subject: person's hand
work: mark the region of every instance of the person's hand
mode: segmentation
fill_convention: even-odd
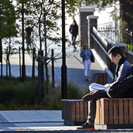
[[[110,87],[110,83],[109,85],[108,83],[104,85],[107,89],[108,88]]]
[[[130,75],[130,78],[133,78],[133,75]]]

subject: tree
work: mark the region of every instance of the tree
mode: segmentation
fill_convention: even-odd
[[[25,79],[25,70],[26,72],[25,67],[25,51],[24,38],[24,21],[25,17],[24,19],[25,9],[25,3],[26,5],[29,0],[20,0],[16,1],[17,3],[17,9],[18,15],[21,14],[22,28],[21,32],[22,34],[22,83]]]
[[[44,49],[45,51],[44,60],[46,80],[47,86],[46,93],[48,93],[49,80],[48,67],[48,61],[49,63],[48,54],[48,46],[51,43],[47,44],[46,38],[47,39],[49,43],[50,42],[55,44],[55,48],[57,43],[58,44],[60,42],[61,38],[59,33],[60,31],[59,19],[61,18],[60,11],[59,13],[60,7],[60,3],[59,1],[49,0],[43,0],[37,1],[39,0],[36,0],[28,2],[26,6],[27,12],[26,17],[27,15],[26,21],[31,23],[33,25],[34,29],[34,35],[36,38],[36,40],[39,40],[40,51]],[[44,41],[44,46],[43,44]]]
[[[129,43],[130,38],[128,37],[132,37],[133,39],[133,36],[129,34],[132,33],[133,33],[133,1],[131,0],[120,0],[120,14],[121,26],[120,24],[121,28],[120,26],[121,32],[121,40],[126,43]]]
[[[13,4],[12,3],[10,0],[3,0],[5,1],[0,1],[0,21],[1,19],[0,24],[0,41],[1,53],[2,55],[2,40],[3,38],[7,38],[10,40],[9,42],[8,51],[7,55],[8,53],[7,59],[9,63],[9,64],[10,65],[9,55],[10,55],[11,42],[11,37],[17,36],[16,22],[16,15]],[[11,73],[11,69],[10,69],[9,69],[9,73]],[[9,68],[11,67],[9,66]]]
[[[56,44],[59,44],[61,39],[59,32],[60,32],[60,24],[58,24],[60,20],[61,16],[59,10],[60,12],[60,1],[48,0],[27,0],[24,4],[24,12],[25,14],[24,19],[25,21],[24,25],[28,24],[27,23],[31,25],[33,29],[34,36],[32,40],[34,41],[32,42],[33,46],[37,44],[40,50],[40,51],[45,50],[44,62],[46,75],[46,79],[47,83],[49,82],[48,77],[48,71],[47,66],[49,61],[48,56],[49,51],[48,46],[49,45],[54,43],[56,48]],[[18,11],[21,9],[21,5],[18,5]],[[47,42],[46,39],[47,39],[49,43],[47,46]]]

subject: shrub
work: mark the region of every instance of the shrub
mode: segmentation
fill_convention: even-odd
[[[13,91],[14,93],[14,97],[15,95],[14,99],[17,104],[22,104],[20,105],[26,104],[35,105],[33,104],[37,103],[37,82],[34,82],[34,83],[31,81],[27,81],[23,83],[21,83],[15,86],[13,90],[15,91]]]
[[[68,90],[67,91],[68,99],[81,99],[81,98],[83,95],[83,93],[78,86],[72,83],[69,83],[67,88]]]
[[[46,88],[45,81],[44,84],[42,87],[43,89],[42,94],[41,105],[38,106],[38,84],[37,79],[33,81],[32,79],[26,79],[25,82],[22,82],[18,79],[12,78],[14,79],[8,80],[5,79],[0,81],[0,109],[5,109],[3,110],[10,109],[48,109],[50,110],[61,109],[61,88],[62,87],[58,86],[55,88],[50,87],[48,96],[45,94]],[[79,87],[69,82],[67,92],[68,93],[67,95],[69,99],[78,99],[82,97],[82,93],[79,88]]]
[[[13,100],[14,97],[12,85],[13,87],[15,83],[16,84],[17,81],[15,79],[13,83],[10,79],[7,83],[7,81],[8,80],[4,79],[0,81],[0,103],[4,103],[3,102],[7,103]]]
[[[129,50],[133,51],[133,45],[131,44],[127,44],[127,46],[126,46]]]

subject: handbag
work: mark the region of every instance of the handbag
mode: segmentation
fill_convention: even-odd
[[[94,63],[95,62],[95,58],[90,48],[91,55],[91,59],[90,57],[91,61],[92,62]]]

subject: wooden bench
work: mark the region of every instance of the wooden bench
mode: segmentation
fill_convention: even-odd
[[[85,102],[80,99],[74,99],[76,100],[70,99],[63,99],[62,102],[62,119],[64,119],[64,124],[67,125],[80,125],[86,121],[87,120],[88,112],[88,102]]]
[[[64,124],[67,125],[80,125],[86,121],[87,120],[88,112],[88,102],[83,101],[80,99],[62,99],[62,119],[64,119]],[[95,75],[94,73],[91,81],[96,83],[105,84],[107,83],[107,74],[105,73],[95,73]]]
[[[107,73],[97,73],[93,74],[91,81],[92,84],[93,82],[98,83],[104,85],[107,83],[108,83],[108,77]]]
[[[95,122],[95,128],[98,129],[113,129],[118,128],[116,129],[121,128],[133,128],[133,98],[112,98],[110,99],[101,99],[97,101],[97,108]]]
[[[133,98],[112,98],[110,99],[101,99],[97,101],[97,106],[95,122],[95,128],[98,129],[114,129],[129,128],[133,128]],[[80,124],[85,122],[87,118],[88,114],[88,106],[89,102],[85,102],[80,99],[75,100],[71,99],[63,99],[62,102],[62,117],[64,120],[64,124],[69,125],[80,125]],[[96,73],[98,74],[94,74],[92,78],[92,82],[94,82],[102,84],[106,84],[107,82],[107,74],[101,73]]]

